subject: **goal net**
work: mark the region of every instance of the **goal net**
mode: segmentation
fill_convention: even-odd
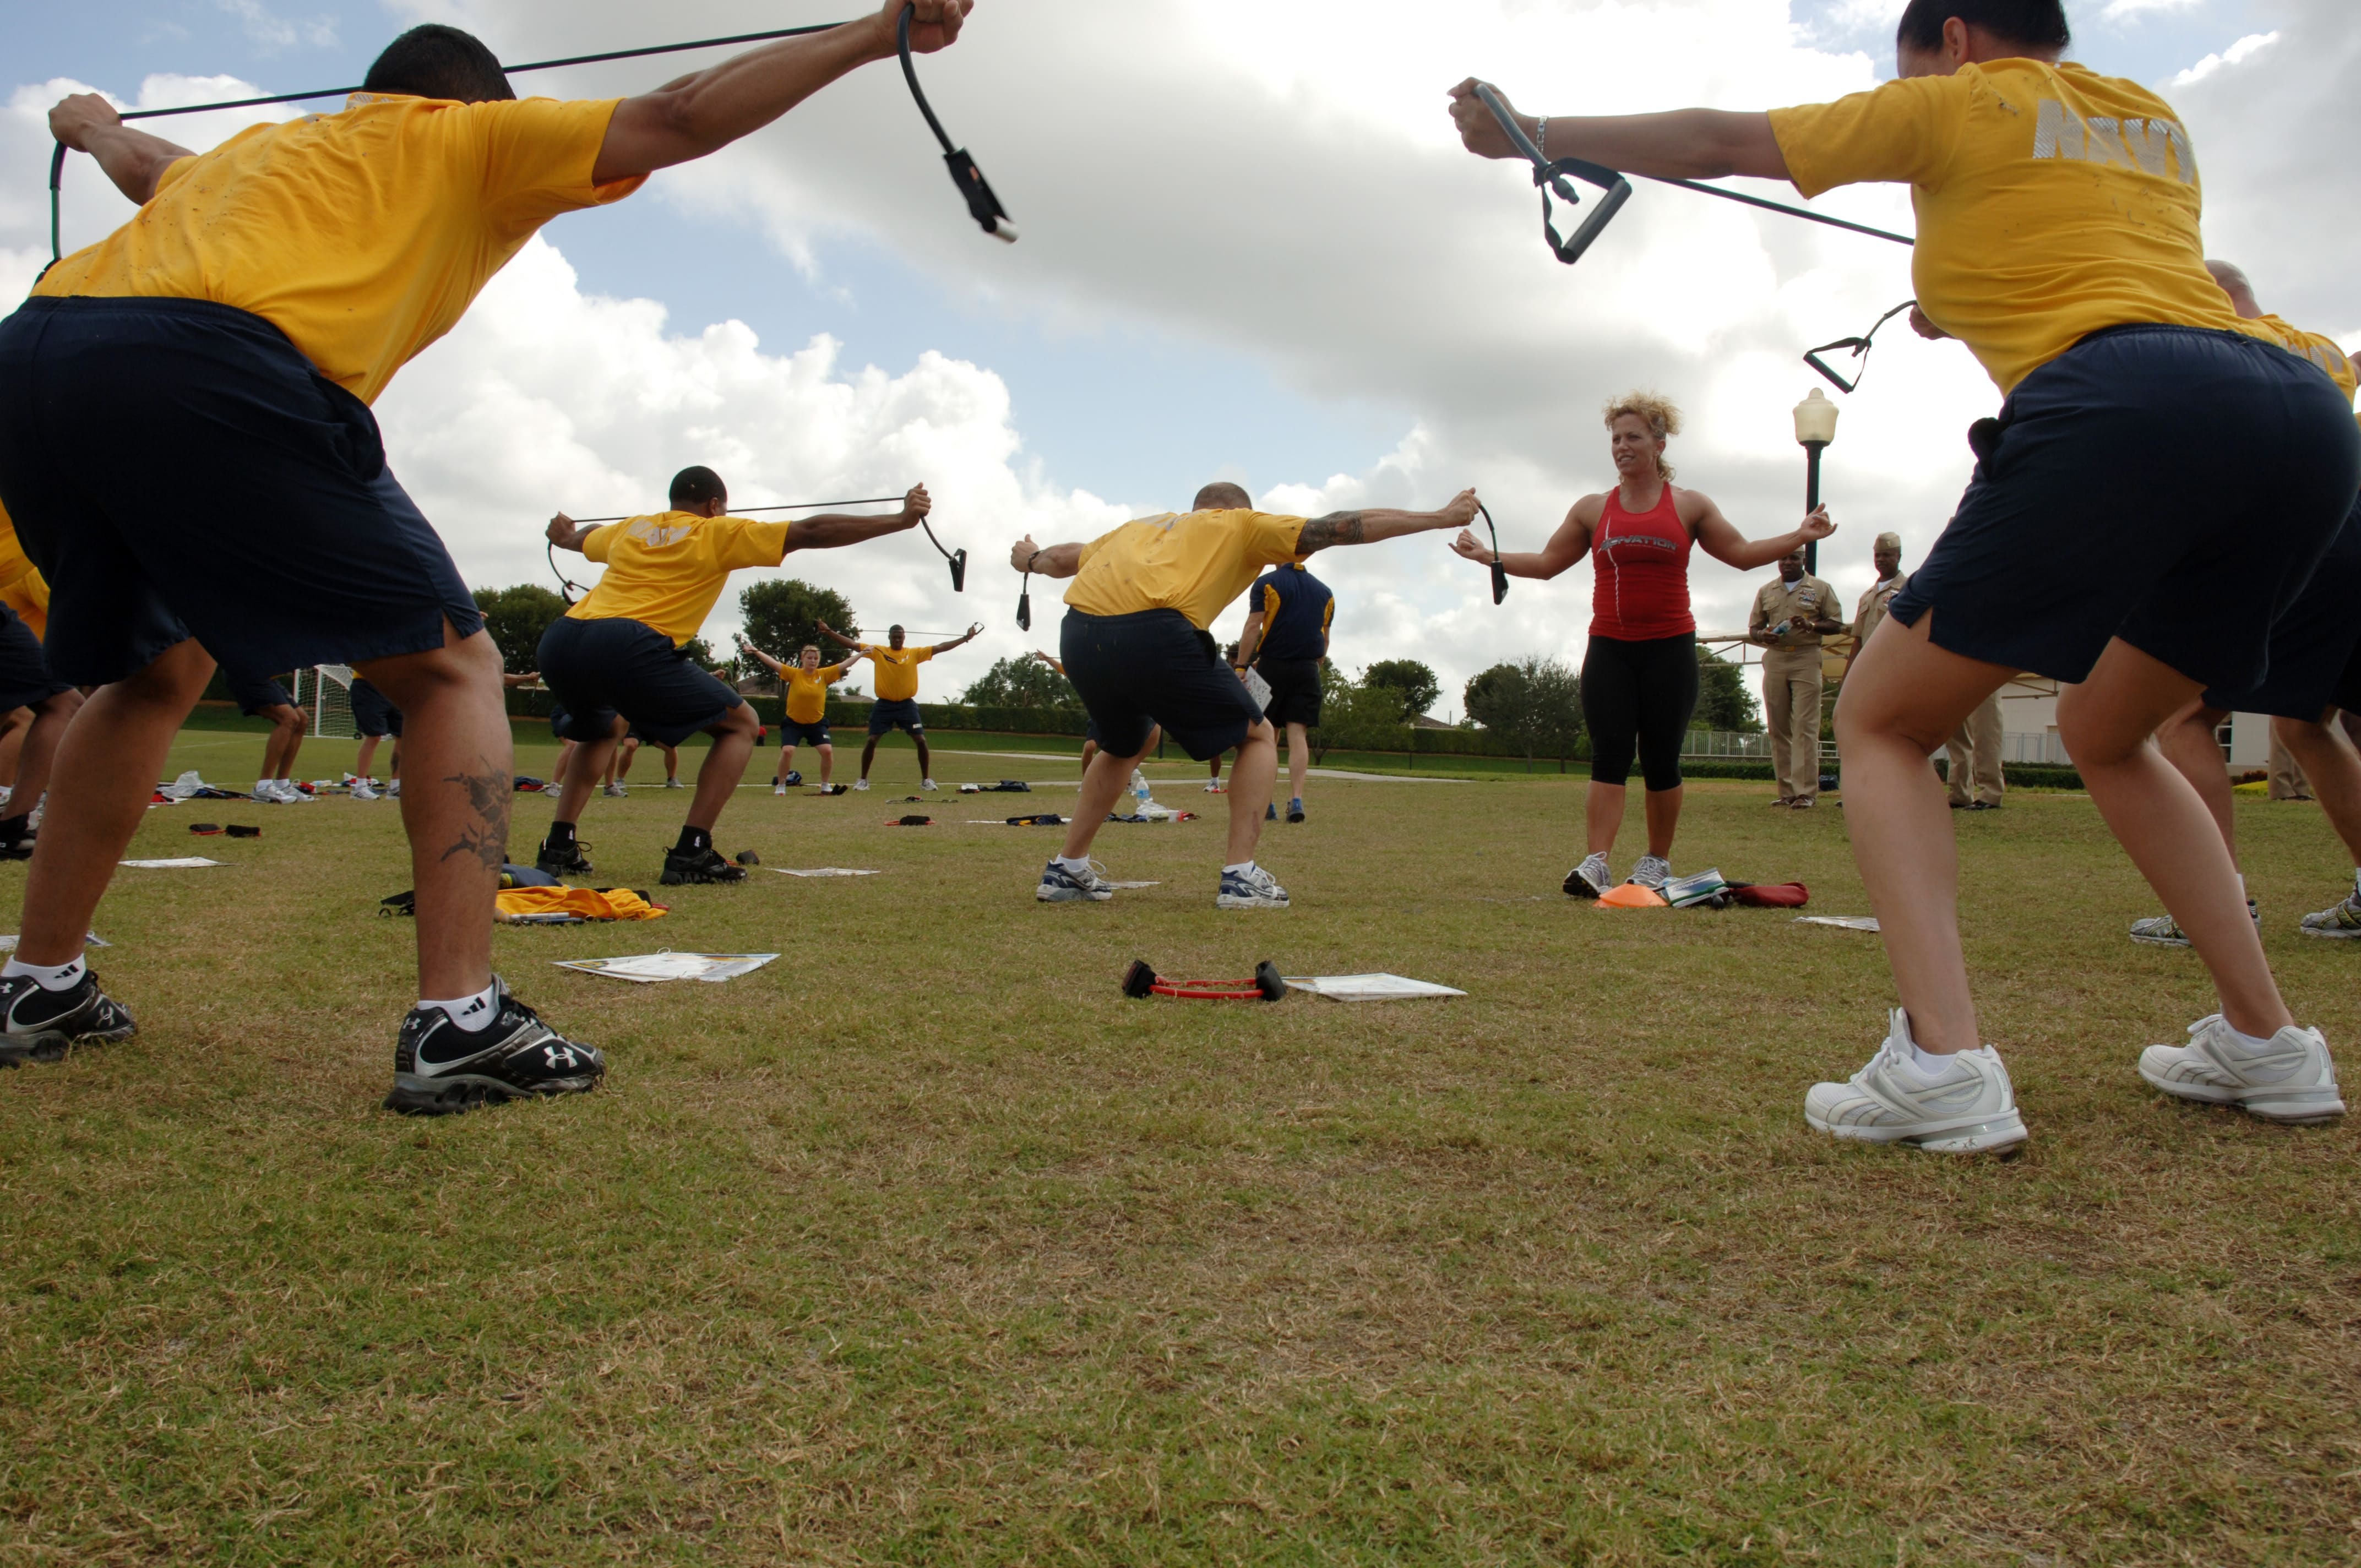
[[[306,712],[312,735],[324,739],[356,739],[358,733],[352,708],[350,689],[356,674],[351,667],[339,664],[324,664],[296,671],[295,703]]]

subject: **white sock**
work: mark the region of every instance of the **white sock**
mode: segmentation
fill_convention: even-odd
[[[1251,859],[1245,862],[1223,866],[1223,874],[1242,874],[1255,869],[1256,862]]]
[[[1954,1055],[1932,1053],[1926,1050],[1914,1040],[1909,1042],[1911,1063],[1919,1075],[1930,1081],[1939,1081],[1953,1075],[1960,1066]]]
[[[452,1022],[467,1032],[478,1032],[489,1026],[497,1016],[496,993],[498,981],[475,994],[448,1000],[422,999],[418,1004],[421,1009],[441,1009]]]
[[[2268,1049],[2270,1044],[2269,1038],[2254,1036],[2236,1030],[2224,1018],[2222,1028],[2236,1045],[2250,1054],[2257,1054]]]
[[[1079,873],[1087,870],[1089,866],[1089,858],[1086,854],[1081,857],[1059,856],[1056,863],[1070,872]]]
[[[87,971],[83,958],[79,954],[66,964],[54,966],[29,964],[12,955],[0,969],[0,978],[33,977],[44,991],[63,992],[74,987]]]

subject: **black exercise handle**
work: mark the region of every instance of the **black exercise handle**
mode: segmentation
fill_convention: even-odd
[[[973,217],[985,233],[1008,243],[1015,243],[1019,235],[969,152],[955,146],[931,107],[918,82],[909,41],[916,4],[905,4],[897,18],[897,45],[901,67],[914,101],[941,147],[948,170]]]
[[[1488,510],[1479,499],[1477,508],[1487,523],[1493,545],[1493,559],[1490,565],[1495,606],[1503,602],[1509,590],[1509,578],[1503,564],[1496,526]]]
[[[1622,175],[1606,167],[1577,159],[1549,159],[1523,131],[1499,95],[1488,84],[1477,83],[1476,92],[1515,147],[1533,166],[1533,183],[1543,192],[1544,240],[1560,261],[1569,266],[1577,262],[1632,194],[1631,184]],[[1570,238],[1561,238],[1554,226],[1552,191],[1571,205],[1579,203],[1579,195],[1563,176],[1569,174],[1598,187],[1606,193],[1598,207]]]
[[[1820,345],[1806,353],[1805,362],[1845,393],[1851,393],[1865,377],[1866,358],[1878,330],[1895,316],[1917,304],[1915,298],[1887,311],[1864,335],[1841,339]],[[1825,354],[1849,348],[1858,364],[1851,380],[1847,380],[1819,356]]]
[[[968,554],[964,546],[956,552],[945,549],[933,532],[929,522],[922,517],[920,523],[929,540],[950,565],[955,592],[963,592],[963,583]]]

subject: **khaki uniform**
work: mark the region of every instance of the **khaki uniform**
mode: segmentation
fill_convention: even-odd
[[[1782,800],[1816,801],[1818,789],[1823,678],[1820,634],[1810,623],[1817,620],[1841,620],[1837,597],[1828,584],[1806,574],[1791,584],[1776,579],[1758,592],[1749,628],[1759,636],[1783,625],[1789,627],[1763,652],[1764,704],[1774,772]]]
[[[1971,714],[1947,743],[1949,761],[1949,795],[1951,805],[1962,806],[1976,802],[1998,806],[2004,794],[2003,724],[1999,693],[1995,691]]]
[[[1892,599],[1907,586],[1908,575],[1897,572],[1894,576],[1879,582],[1864,592],[1859,599],[1852,630],[1856,641],[1856,658],[1860,649],[1865,648],[1878,623],[1886,618]]]
[[[2275,801],[2301,801],[2313,799],[2312,789],[2301,765],[2280,740],[2274,727],[2271,736],[2268,756],[2268,797]]]

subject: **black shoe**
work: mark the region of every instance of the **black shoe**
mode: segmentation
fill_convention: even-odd
[[[1279,816],[1275,803],[1267,805],[1265,820],[1275,821],[1279,820]]]
[[[1292,800],[1285,819],[1291,824],[1301,824],[1306,821],[1306,813],[1300,798]]]
[[[494,977],[496,1019],[482,1031],[464,1031],[441,1009],[412,1009],[403,1019],[398,1040],[394,1087],[383,1103],[387,1109],[415,1115],[450,1114],[514,1099],[585,1092],[597,1086],[605,1072],[604,1056],[594,1047],[566,1040],[544,1025],[533,1010],[512,998],[504,983]]]
[[[686,852],[675,850],[667,851],[661,881],[664,885],[739,883],[747,875],[745,867],[731,864],[709,846],[700,850]]]
[[[47,992],[28,974],[0,979],[0,1067],[16,1067],[26,1060],[54,1061],[61,1059],[72,1044],[109,1043],[129,1038],[137,1029],[130,1012],[103,993],[94,972],[86,970],[77,984],[65,992]]]
[[[1961,808],[1972,811],[1992,811],[2001,809],[1999,803],[1977,801]]]
[[[592,874],[594,868],[586,856],[587,843],[577,839],[561,848],[554,848],[544,841],[537,853],[536,869],[547,874],[561,876],[586,876]]]

